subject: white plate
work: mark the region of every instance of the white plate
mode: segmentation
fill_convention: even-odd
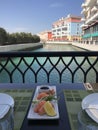
[[[1,104],[5,105],[3,104],[7,105],[11,105],[9,106],[14,107],[14,99],[9,95],[4,93],[0,93],[0,104],[3,105]]]
[[[98,108],[97,110],[98,106],[98,93],[94,93],[92,94],[91,94],[85,97],[82,101],[82,109],[84,109],[87,113],[94,121],[98,123]],[[97,109],[91,109],[95,107]],[[90,109],[85,109],[85,108],[89,108]]]
[[[41,115],[41,116],[38,114],[34,112],[34,106],[31,104],[27,117],[29,119],[34,120],[32,119],[37,120],[41,119],[42,120],[47,119],[45,120],[50,119],[59,119],[59,114],[58,105],[57,101],[53,101],[54,108],[56,112],[56,116],[51,117],[45,114],[46,115]],[[36,100],[36,98],[39,92],[40,87],[43,87],[41,86],[37,86],[34,96],[33,100]],[[48,86],[50,89],[54,89],[56,94],[57,94],[56,90],[56,86]]]

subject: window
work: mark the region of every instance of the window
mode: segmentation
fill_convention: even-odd
[[[67,27],[61,29],[64,31],[67,31]]]

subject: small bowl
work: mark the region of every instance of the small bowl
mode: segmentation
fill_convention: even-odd
[[[48,85],[42,85],[41,87],[40,85],[39,92],[48,92],[50,89]]]

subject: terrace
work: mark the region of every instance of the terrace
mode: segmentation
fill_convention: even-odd
[[[77,121],[77,114],[81,109],[81,102],[84,97],[91,93],[96,92],[98,85],[98,52],[82,51],[84,52],[27,52],[23,52],[19,51],[21,52],[0,52],[0,69],[1,79],[2,77],[2,73],[3,73],[9,77],[9,81],[4,83],[0,83],[0,92],[6,93],[10,95],[14,98],[15,102],[14,129],[17,130],[23,130],[27,129],[30,130],[34,129],[39,130],[42,128],[43,130],[47,129],[48,130],[60,130],[62,127],[62,130],[78,130]],[[57,90],[57,94],[61,93],[60,98],[58,102],[60,118],[57,120],[52,120],[46,121],[48,120],[43,120],[39,122],[35,120],[28,120],[27,118],[31,102],[32,102],[32,93],[34,96],[34,91],[38,85],[42,85],[42,83],[38,80],[38,76],[41,70],[43,70],[45,77],[45,82],[43,82],[43,84],[51,85],[51,86],[55,85]],[[56,70],[56,75],[58,75],[58,82],[52,83],[51,82],[51,73],[54,71],[52,70]],[[63,80],[63,74],[66,73],[66,69],[70,74],[70,83],[65,82],[64,84]],[[26,80],[27,78],[27,74],[29,70],[30,70],[33,76],[32,80],[34,81],[32,83]],[[92,75],[93,80],[92,81],[97,86],[91,85],[93,86],[88,86],[88,84],[86,84],[89,80],[89,75]],[[76,74],[80,72],[79,76],[82,77],[78,83],[76,83]],[[14,75],[14,74],[18,69],[18,75]],[[20,82],[16,80],[18,76],[20,78]],[[60,70],[60,61],[63,65]],[[53,60],[54,57],[56,57],[56,61],[54,63]],[[43,62],[39,60],[40,58],[45,60]],[[48,68],[46,64],[46,63],[52,67]],[[88,65],[88,68],[84,69],[86,64]],[[17,62],[14,61],[15,58],[18,58]],[[28,63],[28,58],[30,58],[29,60],[32,62]],[[37,70],[33,67],[37,66],[38,68]],[[90,91],[85,91],[85,90],[90,88]],[[75,68],[72,67],[72,66],[74,62]],[[9,64],[11,67],[11,69],[9,69]],[[68,61],[65,59],[69,58],[69,60]],[[22,62],[22,68],[20,66]],[[26,66],[24,70],[23,68],[24,66]],[[93,70],[93,73],[91,73],[91,70]],[[34,65],[35,63],[36,61],[36,65]],[[73,104],[72,102],[74,102],[74,106]],[[72,106],[72,110],[70,106]]]

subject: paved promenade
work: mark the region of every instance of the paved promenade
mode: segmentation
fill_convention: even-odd
[[[83,43],[73,42],[72,45],[85,49],[91,51],[98,51],[98,45],[85,44]]]

